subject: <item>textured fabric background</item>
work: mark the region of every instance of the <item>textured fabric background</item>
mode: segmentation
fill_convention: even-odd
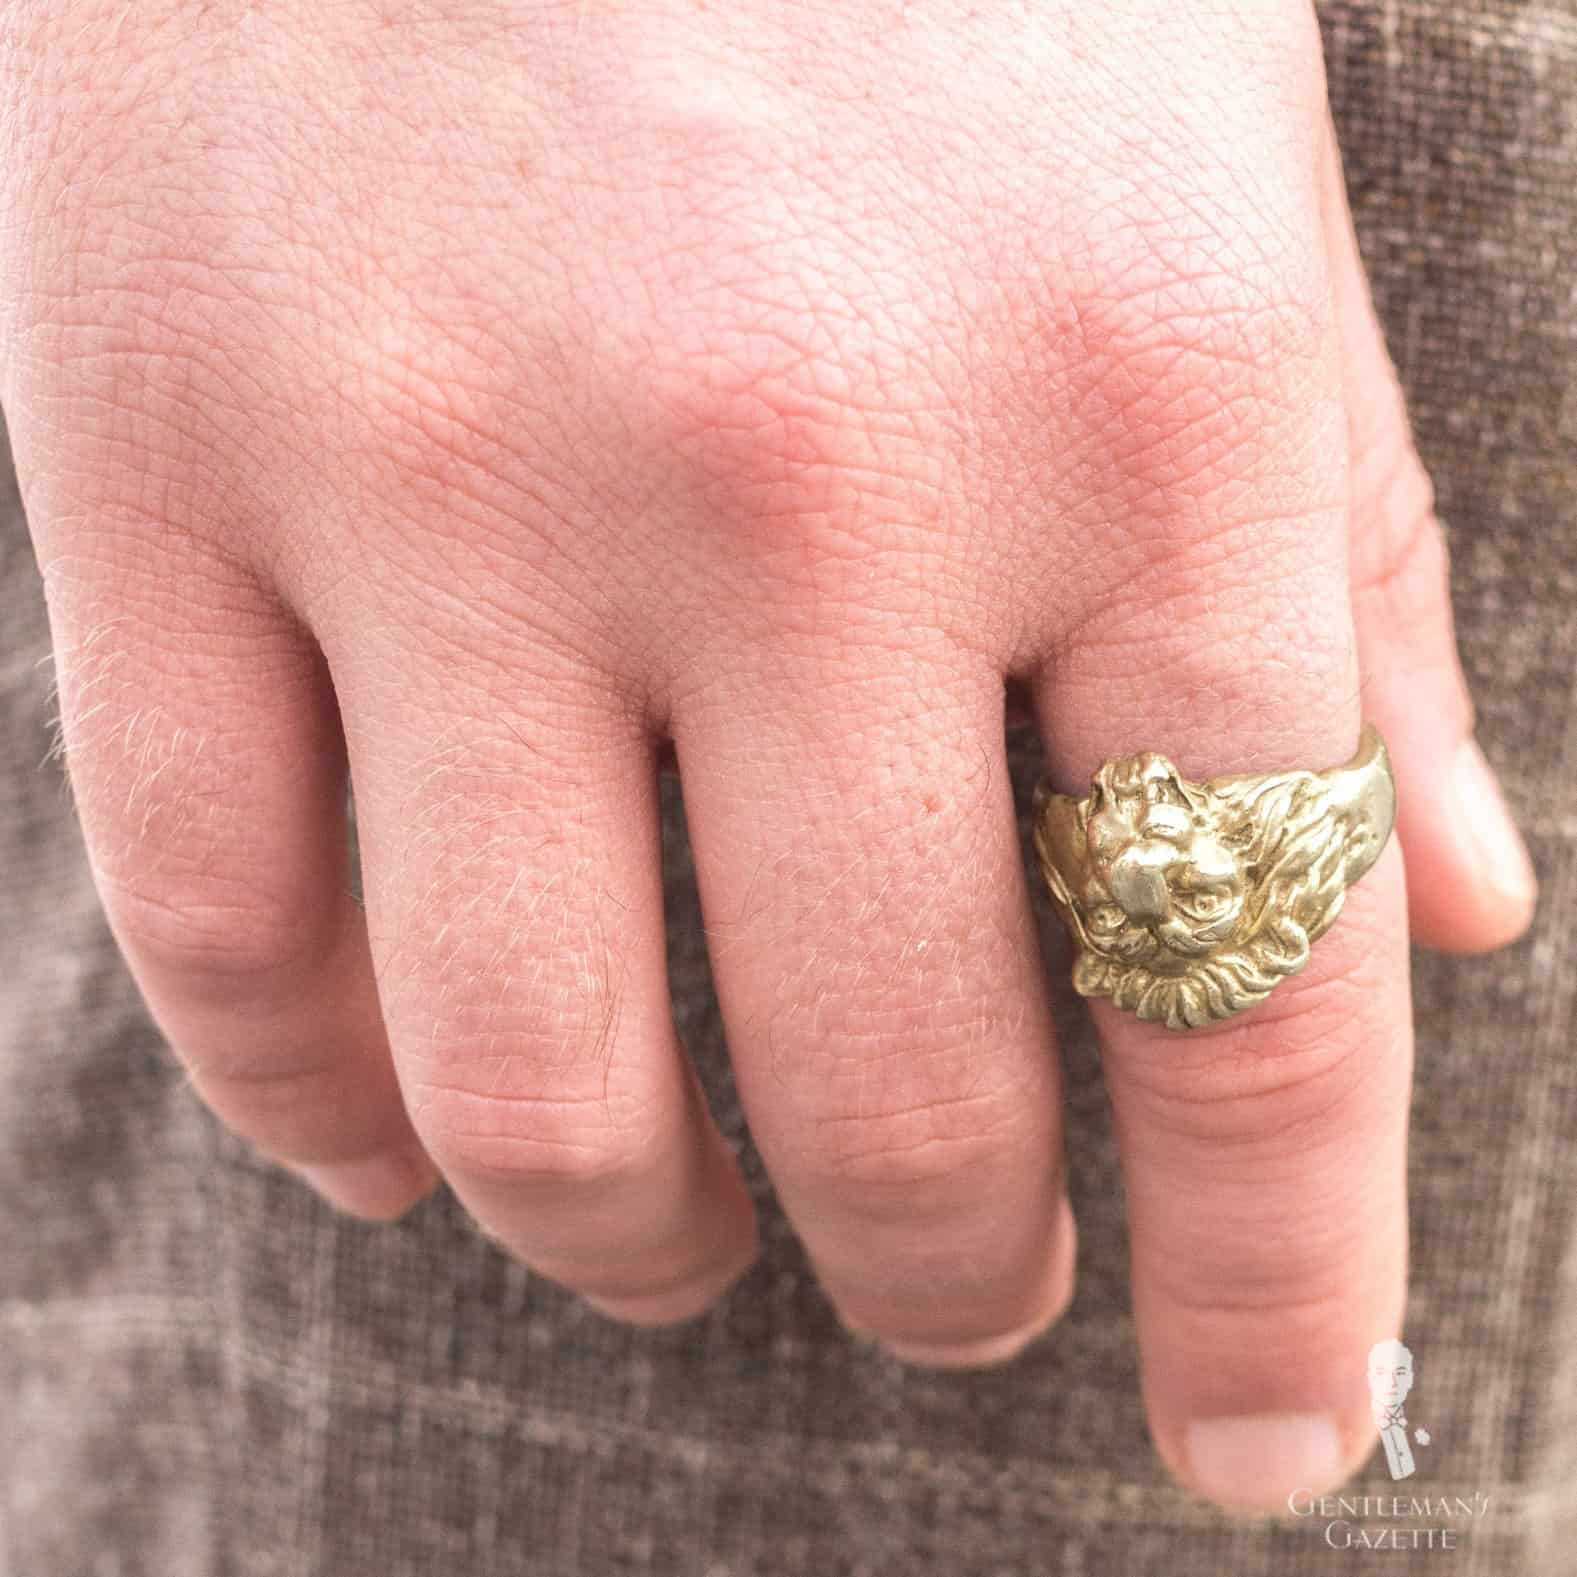
[[[1330,77],[1363,246],[1454,545],[1460,631],[1489,749],[1528,831],[1545,892],[1537,930],[1515,950],[1480,962],[1416,957],[1419,1050],[1412,1164],[1414,1259],[1408,1330],[1419,1368],[1408,1416],[1432,1430],[1415,1491],[1490,1498],[1456,1552],[1340,1554],[1321,1541],[1322,1523],[1230,1525],[1168,1486],[1149,1449],[1138,1401],[1119,1186],[1096,1061],[1078,1010],[1065,1001],[1073,1191],[1082,1229],[1077,1298],[1061,1328],[1006,1371],[949,1377],[910,1370],[846,1339],[822,1302],[742,1133],[707,970],[677,789],[667,791],[670,957],[681,1028],[731,1137],[744,1147],[765,1222],[764,1260],[711,1317],[680,1331],[640,1335],[608,1324],[485,1245],[444,1194],[389,1230],[341,1221],[226,1136],[193,1099],[142,1010],[102,923],[49,740],[46,624],[14,489],[0,479],[0,1570],[8,1577],[305,1577],[592,1577],[1028,1577],[1032,1574],[1327,1574],[1372,1560],[1392,1572],[1565,1574],[1577,1571],[1577,1287],[1573,925],[1577,925],[1577,707],[1577,11],[1572,0],[1325,0]],[[1027,740],[1014,753],[1021,814],[1039,762]],[[1390,1493],[1381,1458],[1354,1489]],[[1046,925],[1049,965],[1064,979],[1061,939]]]

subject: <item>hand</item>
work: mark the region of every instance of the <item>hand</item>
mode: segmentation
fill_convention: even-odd
[[[676,1040],[664,968],[655,761],[670,741],[682,778],[719,997],[753,1139],[840,1315],[915,1363],[999,1362],[1057,1318],[1073,1289],[1054,1037],[1004,760],[1004,681],[1021,681],[1062,786],[1081,791],[1101,758],[1151,747],[1194,776],[1343,762],[1367,714],[1389,739],[1400,783],[1400,834],[1301,974],[1244,1017],[1180,1038],[1094,1003],[1126,1172],[1144,1389],[1158,1450],[1185,1483],[1238,1508],[1333,1484],[1372,1447],[1364,1353],[1401,1322],[1405,1275],[1404,1151],[1410,1067],[1407,932],[1451,949],[1499,945],[1528,924],[1533,879],[1480,756],[1451,634],[1443,545],[1355,252],[1327,110],[1315,16],[1294,0],[1225,0],[1202,14],[1148,0],[985,9],[743,0],[730,7],[280,0],[269,5],[9,1],[2,18],[4,396],[49,602],[68,762],[99,892],[130,967],[202,1096],[238,1132],[358,1215],[394,1216],[443,1176],[489,1235],[617,1319],[660,1324],[706,1309],[757,1252],[751,1201]],[[346,766],[354,781],[367,909],[346,891]]]

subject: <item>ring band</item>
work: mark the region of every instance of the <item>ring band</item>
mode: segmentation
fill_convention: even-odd
[[[1077,948],[1072,983],[1083,997],[1104,996],[1143,1019],[1177,1031],[1223,1020],[1262,1001],[1279,981],[1303,969],[1312,945],[1337,920],[1347,889],[1371,868],[1389,838],[1395,818],[1395,787],[1387,749],[1376,728],[1366,723],[1353,761],[1332,770],[1225,776],[1197,784],[1184,779],[1166,757],[1150,752],[1107,760],[1093,776],[1091,793],[1082,801],[1056,792],[1043,777],[1033,800],[1033,840],[1052,901]]]

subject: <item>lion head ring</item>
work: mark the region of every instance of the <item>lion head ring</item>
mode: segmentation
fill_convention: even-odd
[[[1352,762],[1331,770],[1224,776],[1199,784],[1184,780],[1168,758],[1152,753],[1109,759],[1095,774],[1090,795],[1080,801],[1039,783],[1033,803],[1033,842],[1053,903],[1078,949],[1072,983],[1085,997],[1104,996],[1145,1020],[1179,1031],[1222,1020],[1261,1002],[1278,982],[1306,966],[1312,945],[1334,924],[1348,888],[1372,867],[1393,830],[1396,792],[1387,750],[1377,730],[1366,724]]]

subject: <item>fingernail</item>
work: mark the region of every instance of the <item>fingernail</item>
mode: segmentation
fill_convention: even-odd
[[[1029,1346],[1047,1333],[1060,1321],[1071,1300],[1071,1281],[1048,1311],[1018,1330],[994,1337],[959,1343],[920,1343],[882,1339],[879,1343],[887,1352],[905,1362],[925,1367],[953,1369],[993,1367],[1014,1360]]]
[[[931,1368],[979,1368],[996,1366],[1014,1359],[1048,1328],[1046,1322],[1041,1321],[1026,1329],[982,1341],[943,1345],[904,1343],[888,1341],[882,1343],[887,1352],[904,1362]]]
[[[678,1285],[628,1297],[604,1297],[582,1294],[584,1302],[599,1313],[620,1323],[641,1327],[661,1327],[685,1322],[707,1313],[756,1262],[760,1254],[753,1233],[746,1250]]]
[[[1522,910],[1531,910],[1537,898],[1537,880],[1529,855],[1505,801],[1497,777],[1475,740],[1469,737],[1458,749],[1453,768],[1454,786],[1463,821],[1473,839],[1483,881],[1498,892],[1509,906]]]
[[[1334,1417],[1325,1414],[1279,1413],[1195,1419],[1185,1429],[1184,1444],[1189,1478],[1200,1493],[1229,1511],[1260,1514],[1286,1510],[1288,1495],[1301,1488],[1320,1494],[1338,1485],[1348,1474],[1340,1432]]]
[[[395,1150],[349,1162],[294,1167],[297,1173],[336,1207],[358,1217],[376,1221],[390,1221],[402,1215],[433,1190],[440,1176],[423,1151]]]
[[[598,1313],[619,1323],[642,1328],[659,1328],[686,1322],[707,1312],[723,1290],[708,1282],[663,1291],[652,1296],[614,1299],[583,1295],[583,1301]]]

